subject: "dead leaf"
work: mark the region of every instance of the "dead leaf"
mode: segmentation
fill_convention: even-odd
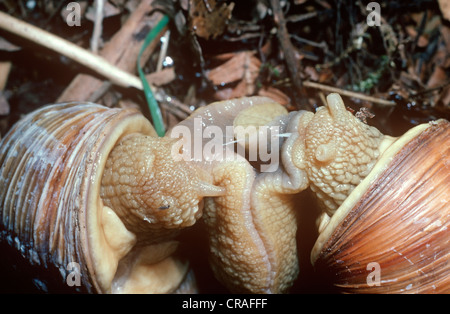
[[[420,47],[424,47],[428,45],[429,41],[427,37],[423,35],[420,35],[417,41],[417,46]],[[414,26],[410,26],[412,25],[406,27],[406,31],[410,37],[411,37],[414,41],[417,36],[417,31]]]
[[[260,72],[261,62],[255,55],[255,51],[244,51],[242,52],[236,53],[226,62],[213,69],[208,73],[208,77],[215,86],[222,87],[215,94],[215,98],[220,100],[238,97],[248,96],[254,94],[256,88],[255,86],[255,82]],[[235,87],[224,87],[225,85],[238,82]],[[219,59],[222,58],[219,54]]]
[[[429,78],[427,84],[426,84],[428,88],[433,88],[441,85],[442,83],[443,82],[447,80],[447,78],[446,71],[439,66],[436,66],[433,72]]]
[[[132,100],[124,98],[125,99],[120,99],[118,103],[118,107],[124,109],[134,109],[140,111],[142,111],[140,106]]]
[[[233,88],[223,88],[214,93],[214,98],[217,100],[225,100],[233,98],[237,98],[245,96],[245,90],[246,92],[245,86],[245,82],[241,81],[238,85]]]
[[[176,78],[175,71],[173,67],[169,67],[171,68],[166,68],[160,71],[151,73],[152,74],[146,75],[147,82],[152,85],[159,86],[165,85],[171,82]]]
[[[121,10],[107,1],[104,2],[103,13],[103,18],[106,18],[117,15],[121,13]],[[90,20],[91,21],[95,21],[95,14],[96,16],[95,9],[95,5],[91,5],[88,9],[85,15],[86,19]]]
[[[221,86],[240,80],[244,80],[249,84],[253,84],[257,77],[259,73],[261,62],[257,57],[254,56],[255,52],[249,51],[245,51],[234,54],[234,56],[226,62],[219,66],[211,70],[208,75],[209,79],[213,82],[214,85]]]
[[[323,68],[325,69],[321,69],[319,73],[319,77],[318,82],[320,83],[329,82],[332,78],[334,74],[331,68]]]
[[[236,52],[228,52],[224,53],[212,56],[211,59],[212,60],[219,62],[224,62],[229,60],[236,55]]]
[[[447,50],[446,44],[445,43],[445,39],[442,40],[443,43],[439,45],[434,55],[431,60],[433,60],[429,63],[435,66],[442,67],[443,69],[447,69],[450,65],[450,50]]]
[[[320,80],[319,79],[319,75],[317,71],[314,67],[310,66],[306,66],[304,69],[305,74],[307,74],[309,80],[316,81]]]
[[[286,105],[290,104],[291,101],[289,97],[279,89],[270,86],[262,88],[258,91],[258,95],[263,96],[269,97],[270,98],[282,105],[286,106]]]
[[[450,67],[450,27],[444,24],[443,24],[440,29],[443,42],[444,42],[445,46],[445,47],[440,48],[446,52],[446,56],[445,61],[442,65],[445,69],[446,68]]]
[[[224,2],[221,6],[217,6],[215,0],[190,0],[189,12],[190,20],[190,28],[194,31],[196,35],[205,39],[213,38],[213,39],[220,35],[225,31],[228,21],[231,17],[231,13],[235,4],[233,2],[228,5]]]

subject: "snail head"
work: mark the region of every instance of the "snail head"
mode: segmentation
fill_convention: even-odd
[[[174,140],[169,138],[159,138],[136,134],[132,134],[119,142],[111,153],[107,161],[102,180],[102,200],[117,213],[129,230],[138,233],[146,233],[149,229],[154,231],[158,229],[178,229],[193,225],[202,214],[203,197],[223,194],[223,189],[218,188],[209,183],[207,174],[182,160],[177,161],[172,158],[171,151]]]
[[[380,153],[379,148],[384,136],[377,129],[362,122],[346,109],[342,99],[338,94],[330,94],[327,98],[327,105],[318,109],[315,114],[311,113],[304,114],[300,119],[298,131],[300,135],[296,144],[296,154],[293,160],[297,167],[307,172],[311,189],[321,201],[330,216],[334,212],[350,193],[369,172],[375,163]]]

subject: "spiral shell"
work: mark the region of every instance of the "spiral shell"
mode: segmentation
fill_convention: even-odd
[[[109,153],[117,142],[127,134],[136,133],[155,136],[155,132],[146,118],[136,110],[112,109],[89,103],[77,104],[62,104],[46,106],[28,115],[18,122],[2,140],[0,150],[0,238],[15,246],[32,265],[56,266],[65,282],[69,273],[68,264],[75,262],[80,268],[81,285],[89,292],[111,292],[116,271],[120,266],[119,261],[128,253],[134,242],[133,234],[129,233],[112,211],[103,206],[99,194],[102,172]],[[178,262],[170,260],[166,262],[168,271]]]
[[[395,141],[383,154],[371,172],[354,190],[339,208],[319,237],[312,251],[312,261],[319,269],[327,269],[331,275],[334,283],[342,292],[359,293],[450,293],[450,203],[450,123],[444,119],[433,123],[417,126]]]

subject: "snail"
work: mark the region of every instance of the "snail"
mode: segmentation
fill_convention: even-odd
[[[67,277],[67,265],[72,262],[80,263],[82,284],[90,292],[171,292],[181,285],[184,278],[190,279],[187,265],[179,262],[173,254],[176,248],[173,238],[178,229],[191,226],[202,216],[202,207],[209,209],[204,215],[212,250],[227,258],[211,261],[218,277],[223,269],[222,281],[233,291],[264,292],[285,292],[298,274],[295,239],[296,221],[293,204],[277,204],[278,210],[272,213],[285,218],[274,220],[264,212],[277,197],[281,188],[293,195],[298,189],[299,179],[282,187],[272,183],[280,179],[278,172],[256,178],[256,173],[252,165],[242,156],[233,152],[228,158],[212,161],[190,158],[175,160],[178,152],[183,155],[189,152],[188,146],[180,147],[174,129],[166,137],[157,138],[151,125],[142,115],[130,110],[111,109],[93,104],[60,104],[45,107],[25,117],[8,133],[1,143],[0,156],[2,193],[0,197],[1,213],[1,237],[18,248],[31,263],[55,265],[60,271],[63,279]],[[196,117],[203,117],[206,125],[229,126],[239,113],[266,108],[270,114],[264,113],[268,121],[286,110],[264,96],[215,103],[200,109],[178,125],[178,129],[192,127]],[[228,271],[229,256],[234,256],[241,268],[240,272]],[[290,242],[288,246],[279,246],[275,241],[280,235]],[[249,198],[254,186],[258,195],[250,205]],[[236,238],[241,238],[243,245],[234,245]],[[273,193],[273,198],[267,199],[266,193]],[[232,145],[223,145],[226,152]],[[274,146],[272,151],[277,152],[280,147]],[[286,129],[287,119],[281,126]]]
[[[112,109],[90,103],[70,104],[48,105],[29,114],[18,122],[1,141],[0,152],[0,238],[15,246],[32,265],[51,265],[60,271],[62,283],[71,275],[76,275],[84,291],[104,293],[159,293],[195,289],[188,271],[188,264],[174,255],[177,245],[174,236],[178,230],[192,225],[201,215],[203,197],[207,195],[220,195],[224,192],[209,184],[205,175],[182,162],[174,163],[170,157],[170,139],[158,138],[152,126],[144,116],[135,110]],[[78,273],[73,274],[69,265],[77,265]]]
[[[204,217],[210,248],[210,263],[216,277],[232,292],[245,293],[280,293],[287,292],[299,273],[296,241],[297,219],[293,196],[306,187],[302,172],[295,168],[290,161],[287,153],[280,157],[286,160],[285,167],[279,167],[279,163],[275,162],[271,165],[264,164],[257,156],[248,156],[252,149],[258,150],[258,156],[263,152],[267,153],[277,160],[281,146],[288,147],[292,145],[292,139],[281,140],[280,134],[294,131],[297,123],[289,123],[289,120],[296,121],[297,113],[288,114],[285,108],[267,97],[254,96],[217,102],[198,109],[189,117],[177,125],[170,133],[176,138],[176,134],[183,133],[188,140],[183,150],[197,165],[211,174],[213,184],[227,190],[224,195],[205,199]],[[195,142],[199,128],[205,135],[209,127],[216,131],[214,136],[206,134],[198,147],[205,148],[209,146],[211,137],[218,140],[215,150],[204,149],[202,158],[195,159]],[[274,133],[261,133],[265,126],[273,126]],[[260,144],[259,148],[251,145]],[[258,127],[252,128],[256,122]],[[238,135],[239,127],[243,127]]]
[[[281,164],[272,172],[257,171],[246,155],[203,164],[213,175],[213,184],[228,187],[226,195],[205,199],[204,218],[209,231],[211,263],[217,278],[231,290],[237,292],[270,293],[287,292],[298,274],[295,237],[297,227],[296,212],[302,209],[302,204],[295,204],[294,196],[309,187],[317,197],[322,212],[317,221],[319,236],[311,253],[311,261],[318,268],[324,268],[341,291],[363,293],[450,292],[449,243],[449,224],[450,208],[448,204],[450,180],[449,122],[443,119],[416,126],[398,138],[387,136],[349,113],[338,93],[327,96],[327,105],[318,109],[316,113],[304,111],[288,113],[278,109],[280,105],[270,100],[256,97],[215,103],[199,110],[181,124],[195,131],[195,118],[203,117],[204,125],[216,125],[223,129],[226,125],[253,124],[257,127],[275,125],[279,127],[279,136],[286,136],[274,149],[279,151]],[[367,266],[378,265],[383,273],[376,284],[369,283]],[[244,147],[256,137],[268,138],[253,130],[244,143]]]
[[[26,116],[7,133],[0,145],[0,237],[16,247],[31,263],[56,265],[63,279],[67,277],[67,263],[79,262],[82,282],[88,292],[171,292],[195,288],[187,263],[179,259],[176,253],[178,232],[195,224],[200,218],[204,220],[210,248],[210,264],[217,278],[233,292],[270,293],[288,292],[299,272],[296,237],[299,211],[307,209],[296,203],[296,196],[308,188],[316,194],[322,209],[318,222],[318,239],[311,253],[311,261],[319,268],[324,267],[343,292],[449,292],[448,198],[449,192],[449,121],[441,120],[415,127],[399,138],[389,137],[360,121],[347,111],[339,95],[332,94],[327,97],[328,104],[313,113],[305,111],[289,112],[267,97],[248,97],[218,102],[200,108],[159,139],[150,124],[138,111],[108,108],[93,104],[63,104],[48,106]],[[379,285],[368,285],[366,265],[377,262],[381,269]],[[410,170],[420,165],[420,172]],[[251,156],[256,147],[258,154]],[[244,136],[238,132],[243,127]]]
[[[442,119],[414,127],[398,138],[383,135],[376,129],[362,123],[347,111],[339,95],[332,94],[327,97],[328,106],[319,110],[314,116],[309,113],[302,117],[299,141],[293,146],[298,152],[292,161],[299,167],[307,171],[311,187],[323,204],[323,210],[318,222],[319,236],[312,250],[311,259],[317,267],[326,269],[332,275],[334,283],[342,292],[359,293],[450,293],[450,287],[450,218],[450,123]],[[375,269],[378,278],[371,278],[371,271]]]

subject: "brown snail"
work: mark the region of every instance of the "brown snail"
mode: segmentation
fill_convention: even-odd
[[[291,285],[298,272],[295,239],[296,222],[292,204],[277,204],[277,209],[272,214],[277,220],[271,219],[265,208],[272,205],[265,192],[273,193],[274,199],[285,192],[292,194],[299,190],[300,181],[283,187],[271,184],[278,180],[280,173],[270,176],[256,176],[254,169],[245,158],[233,152],[230,158],[212,162],[186,159],[174,162],[172,150],[179,141],[176,137],[157,138],[148,121],[141,115],[133,111],[107,108],[92,104],[64,104],[45,107],[25,117],[6,135],[1,144],[0,157],[2,193],[0,197],[2,238],[18,248],[31,263],[55,265],[60,271],[63,279],[67,277],[67,265],[73,262],[80,263],[82,284],[90,292],[170,292],[176,289],[187,275],[187,265],[178,261],[173,255],[176,245],[172,239],[178,229],[190,226],[202,216],[203,201],[208,211],[204,216],[208,226],[212,250],[225,257],[212,263],[218,274],[224,269],[223,280],[234,291],[267,292],[283,292]],[[263,114],[269,120],[286,109],[271,111],[272,106],[280,106],[268,98],[254,97],[215,103],[197,111],[178,127],[187,126],[198,116],[208,116],[205,124],[226,126],[233,122],[238,114],[254,106],[259,110],[268,106],[269,114]],[[231,256],[240,263],[239,273],[232,269],[239,263],[232,263],[230,273],[227,259]],[[280,235],[291,245],[281,247],[275,242]],[[249,199],[253,190],[258,194],[251,203]],[[236,237],[240,238],[241,244],[235,245]]]
[[[155,137],[155,132],[149,122],[139,112],[132,110],[111,109],[98,105],[85,103],[46,106],[28,115],[18,122],[2,140],[0,150],[0,215],[1,237],[17,248],[31,264],[52,265],[60,270],[64,282],[70,272],[69,263],[78,264],[81,284],[87,292],[162,293],[188,288],[190,283],[182,283],[188,276],[188,264],[172,255],[178,244],[172,240],[178,229],[191,225],[201,216],[201,200],[203,196],[221,194],[220,190],[204,182],[192,168],[181,163],[171,163],[168,140]]]
[[[245,293],[286,293],[298,275],[298,266],[296,240],[297,220],[293,196],[307,186],[300,171],[293,166],[287,153],[279,157],[280,146],[291,147],[292,141],[289,137],[284,142],[278,141],[280,133],[291,132],[296,128],[296,113],[289,114],[281,105],[266,97],[249,97],[213,103],[196,111],[179,125],[187,130],[188,143],[196,143],[196,130],[203,129],[205,135],[210,127],[216,131],[214,136],[206,135],[201,144],[205,154],[211,151],[211,157],[194,161],[203,169],[212,175],[212,184],[225,188],[226,194],[219,196],[205,199],[204,218],[210,247],[210,263],[216,276],[230,291]],[[278,162],[271,161],[270,166],[257,159],[266,151]],[[206,149],[211,142],[211,137],[220,139],[212,150]],[[262,133],[267,125],[274,127],[275,133]],[[195,155],[195,147],[187,146],[188,155]],[[278,158],[284,159],[285,167],[279,167]],[[257,150],[259,156],[251,156],[252,148]],[[262,172],[263,166],[269,166],[267,170]],[[240,126],[245,126],[238,132]],[[261,146],[251,146],[256,143]],[[257,123],[258,127],[252,128]]]
[[[295,204],[294,195],[309,187],[317,195],[323,211],[318,220],[319,237],[312,253],[312,261],[318,268],[325,267],[336,285],[345,292],[393,292],[450,292],[449,239],[449,148],[450,130],[448,121],[440,120],[417,126],[398,138],[386,136],[359,120],[348,111],[339,95],[333,93],[327,97],[328,105],[315,112],[295,112],[288,114],[277,109],[279,105],[266,99],[256,98],[215,103],[198,111],[181,123],[195,129],[193,119],[203,117],[205,126],[213,124],[221,127],[238,124],[277,125],[287,138],[278,146],[281,164],[274,172],[261,172],[250,166],[248,158],[237,158],[209,164],[215,185],[226,186],[226,195],[206,199],[204,218],[210,234],[211,262],[217,277],[232,291],[266,293],[287,292],[298,274],[295,237],[297,225],[295,212],[302,209],[302,204]],[[374,284],[368,281],[370,273],[366,268],[375,263],[381,270],[381,278]]]
[[[399,138],[384,136],[376,129],[361,122],[347,111],[339,95],[332,94],[327,97],[328,106],[320,109],[314,114],[308,112],[300,118],[299,137],[293,148],[293,163],[307,172],[311,188],[321,201],[323,209],[318,225],[320,234],[311,254],[311,260],[318,267],[326,268],[331,275],[336,286],[344,292],[365,293],[450,293],[450,203],[450,123],[445,120],[438,120],[412,128]],[[378,271],[376,280],[370,277],[370,270]]]
[[[261,172],[250,166],[248,158],[237,158],[209,164],[215,185],[226,186],[226,195],[206,199],[204,219],[209,230],[212,266],[218,278],[233,291],[275,293],[288,291],[298,273],[295,237],[297,224],[295,211],[302,210],[302,204],[295,204],[294,196],[309,186],[318,199],[323,211],[318,220],[319,237],[312,251],[312,261],[318,268],[325,267],[336,285],[345,292],[392,292],[449,292],[450,288],[449,199],[450,123],[443,119],[415,127],[399,138],[386,136],[359,120],[348,111],[339,95],[332,94],[327,97],[328,105],[319,109],[315,114],[303,111],[288,114],[277,109],[279,105],[267,99],[255,98],[216,103],[201,109],[181,124],[188,125],[192,131],[194,118],[203,117],[206,125],[212,124],[221,126],[238,124],[277,125],[287,138],[278,146],[281,164],[274,172]],[[381,278],[374,284],[368,281],[370,273],[366,268],[375,263],[381,270]]]
[[[173,238],[179,229],[190,226],[202,217],[207,227],[211,264],[216,275],[232,292],[275,293],[288,291],[298,274],[296,239],[297,211],[302,210],[302,204],[296,204],[294,197],[309,186],[321,202],[323,211],[318,224],[320,234],[312,253],[313,263],[329,270],[337,285],[347,292],[448,292],[450,288],[448,228],[449,222],[449,121],[441,120],[416,127],[397,139],[386,136],[357,119],[347,111],[338,94],[328,96],[328,106],[319,109],[315,114],[303,111],[288,113],[272,100],[262,97],[250,97],[215,103],[199,109],[164,138],[157,138],[149,122],[138,112],[107,108],[91,104],[49,106],[27,116],[3,138],[0,148],[0,237],[15,245],[31,263],[52,263],[58,266],[64,278],[67,274],[66,265],[77,261],[81,266],[83,285],[91,292],[172,292],[182,285],[188,271],[187,264],[177,260]],[[258,138],[264,139],[257,142],[279,159],[275,167],[263,172],[264,156],[260,151],[256,160],[251,160],[251,144]],[[380,285],[370,285],[366,282],[369,263],[378,263],[381,269]],[[211,136],[196,132],[207,127],[227,137],[220,145],[209,145]],[[175,131],[180,129],[189,131],[188,141],[181,146]],[[242,125],[257,126],[240,139],[235,130]],[[264,126],[275,126],[276,134],[263,134]],[[209,158],[194,151],[199,147],[210,152]],[[411,171],[413,163],[418,161],[423,171]],[[173,161],[174,151],[187,158]],[[202,137],[198,146],[195,141],[198,134]],[[231,136],[225,132],[227,127],[232,127]]]

